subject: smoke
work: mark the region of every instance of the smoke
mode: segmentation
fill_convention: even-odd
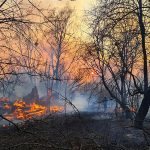
[[[33,79],[32,83],[31,80],[30,76],[27,75],[23,77],[25,81],[23,84],[15,86],[15,96],[14,100],[16,100],[16,98],[21,98],[25,96],[31,92],[33,87],[37,86],[39,96],[40,98],[46,96],[47,96],[47,92],[46,85],[45,81],[40,81],[40,79],[39,78]],[[70,91],[70,88],[72,87],[66,87],[66,83],[61,83],[59,89],[56,90],[54,86],[54,90],[57,91],[59,91],[57,92],[61,94],[60,95],[66,95],[66,96],[77,109],[82,112],[85,111],[90,111],[89,104],[88,99],[89,101],[89,94],[82,94],[78,91],[74,92]],[[67,111],[68,112],[73,111],[73,107],[72,106],[68,104],[66,109]],[[64,105],[64,103],[63,101],[61,102],[61,96],[59,97],[60,99],[56,99],[56,104],[59,100],[60,102],[60,104]],[[58,104],[59,106],[59,103]]]
[[[79,111],[84,111],[88,109],[88,104],[87,97],[83,95],[82,95],[79,93],[77,93],[74,98],[72,102],[76,107]]]
[[[16,85],[15,88],[15,94],[16,98],[21,98],[28,94],[32,91],[32,87],[33,88],[36,86],[38,90],[39,97],[41,97],[46,96],[47,92],[47,90],[45,86],[45,82],[40,82],[40,79],[37,78],[36,80],[31,82],[31,80],[29,76],[30,75],[24,75],[24,79],[25,81],[20,85]]]
[[[79,111],[81,112],[89,110],[88,109],[88,96],[83,95],[77,92],[73,95],[72,101],[71,99],[71,102],[78,110]],[[70,112],[73,111],[73,107],[71,106],[67,106],[66,110],[68,111],[66,112]]]

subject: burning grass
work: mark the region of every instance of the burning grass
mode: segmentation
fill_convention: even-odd
[[[50,106],[47,107],[36,103],[35,102],[28,104],[22,100],[16,100],[13,104],[13,105],[8,107],[7,105],[3,108],[8,110],[11,109],[10,113],[4,114],[4,117],[8,119],[8,120],[12,120],[12,121],[17,119],[20,120],[25,120],[34,118],[41,117],[49,113],[50,111],[51,113],[62,112],[63,110],[63,106],[56,105]]]

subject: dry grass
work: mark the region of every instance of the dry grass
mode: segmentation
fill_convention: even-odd
[[[142,137],[138,139],[138,135],[139,136],[143,135],[143,131],[136,130],[131,127],[130,126],[129,122],[125,121],[111,120],[112,119],[102,120],[97,120],[93,119],[87,115],[83,116],[84,117],[79,117],[75,115],[67,115],[69,116],[61,115],[54,115],[43,119],[26,121],[23,125],[20,126],[20,131],[13,127],[11,127],[8,129],[0,129],[1,134],[0,139],[0,150],[128,150],[126,149],[135,150],[148,150],[148,144],[149,140],[148,133],[146,136],[148,140],[144,139],[142,142]],[[126,135],[133,136],[137,136],[137,139],[127,137]]]

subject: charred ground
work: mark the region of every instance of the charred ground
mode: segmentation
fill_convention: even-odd
[[[60,115],[51,115],[46,117],[42,119],[34,119],[25,122],[18,126],[19,130],[16,127],[12,126],[8,128],[0,128],[1,135],[0,140],[0,150],[29,150],[27,149],[34,150],[69,150],[117,150],[115,149],[122,150],[130,149],[141,150],[146,150],[149,148],[150,138],[150,133],[149,131],[150,127],[149,122],[145,122],[145,126],[144,130],[137,130],[132,127],[132,122],[128,120],[123,120],[110,117],[102,118],[100,114],[96,113],[80,113],[82,114]]]

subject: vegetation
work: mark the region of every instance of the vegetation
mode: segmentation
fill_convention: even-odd
[[[76,22],[76,11],[69,5],[59,8],[55,8],[51,6],[48,8],[42,7],[40,2],[38,3],[28,0],[0,0],[0,47],[1,51],[0,58],[0,106],[1,118],[8,121],[20,130],[17,124],[8,118],[17,112],[18,119],[20,110],[23,115],[26,111],[26,116],[30,116],[30,120],[37,113],[40,117],[44,115],[48,116],[60,109],[67,116],[67,107],[72,107],[74,111],[80,115],[79,111],[73,101],[77,93],[84,95],[89,96],[89,100],[95,100],[97,106],[104,102],[108,98],[116,102],[116,107],[111,115],[113,116],[111,121],[106,120],[114,123],[113,119],[120,114],[122,119],[126,120],[128,125],[133,124],[134,128],[146,130],[143,127],[150,104],[149,68],[150,62],[149,50],[150,44],[150,0],[97,0],[93,6],[84,13],[84,26],[86,26],[86,36],[82,37],[81,22]],[[79,148],[74,148],[73,144],[68,140],[63,143],[61,148],[53,145],[49,144],[44,148],[57,149],[87,149],[87,144],[81,142]],[[93,148],[98,149],[106,149],[113,143],[109,143],[107,148],[96,143],[97,137],[89,141],[94,143]],[[52,121],[44,119],[48,124]],[[65,127],[65,122],[59,129]],[[94,121],[90,118],[87,122]],[[62,120],[67,119],[63,115]],[[131,119],[130,123],[125,119]],[[70,133],[64,132],[65,136]],[[24,87],[22,92],[20,87]],[[51,138],[48,134],[46,138]],[[35,110],[30,112],[28,109]],[[17,102],[17,106],[13,105]],[[65,148],[63,144],[67,145]],[[10,147],[15,148],[11,145]]]

